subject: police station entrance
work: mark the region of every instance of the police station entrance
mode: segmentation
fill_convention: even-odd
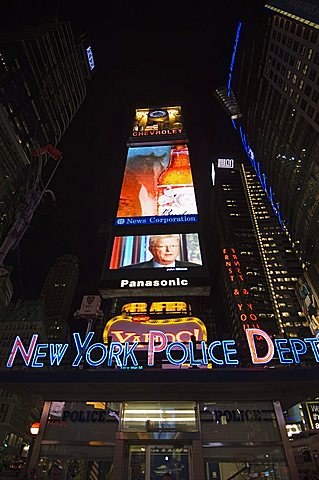
[[[183,402],[173,401],[157,402],[127,402],[122,404],[120,420],[120,430],[117,435],[116,443],[124,442],[123,455],[127,462],[125,477],[131,480],[158,480],[163,479],[172,480],[193,480],[192,463],[193,440],[200,440],[198,406],[195,402],[187,401]]]
[[[188,480],[192,480],[191,465],[191,447],[184,445],[149,445],[146,444],[142,445],[130,445],[129,450],[129,459],[127,476],[128,480],[161,480],[165,479]]]

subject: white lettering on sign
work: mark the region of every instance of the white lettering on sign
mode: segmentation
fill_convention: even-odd
[[[160,287],[183,286],[187,286],[188,284],[188,280],[186,279],[180,279],[179,277],[175,279],[149,280],[134,280],[122,279],[120,282],[120,287],[123,288],[134,288],[155,287]]]
[[[218,159],[218,168],[234,168],[234,160],[232,159]]]

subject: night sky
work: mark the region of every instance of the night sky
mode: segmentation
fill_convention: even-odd
[[[70,20],[75,35],[85,32],[91,43],[96,66],[92,80],[87,83],[87,98],[58,146],[63,153],[63,159],[51,186],[58,200],[55,206],[48,200],[40,206],[19,248],[8,257],[6,263],[14,265],[13,280],[16,298],[37,299],[49,268],[58,256],[65,253],[76,254],[80,259],[80,280],[74,302],[74,310],[79,307],[83,295],[97,293],[111,225],[115,216],[126,155],[126,146],[135,107],[140,107],[182,104],[184,119],[190,142],[190,153],[201,221],[207,234],[211,160],[219,156],[239,156],[243,154],[237,136],[225,114],[213,96],[213,89],[226,85],[233,46],[238,21],[253,13],[250,8],[258,9],[257,2],[224,1],[220,2],[148,2],[144,1],[116,2],[90,2],[62,0],[58,2],[11,2],[6,11],[6,25],[22,23],[35,16],[47,16]]]

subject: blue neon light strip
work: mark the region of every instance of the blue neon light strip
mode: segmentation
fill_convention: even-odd
[[[95,65],[93,56],[92,49],[93,48],[89,47],[86,49],[87,57],[89,65],[91,72],[94,69]]]
[[[247,142],[247,138],[241,126],[239,126],[239,131],[243,146],[249,160],[255,171],[263,189],[266,194],[269,201],[272,207],[273,211],[278,218],[280,224],[283,228],[284,224],[282,218],[279,203],[275,203],[273,193],[272,187],[267,188],[267,179],[266,174],[261,172],[260,163],[255,161],[255,157],[253,151]]]
[[[231,94],[231,85],[233,69],[237,50],[240,33],[242,25],[242,22],[239,22],[237,29],[236,35],[234,48],[231,61],[229,74],[228,85],[227,90],[228,88],[228,96],[232,95]]]

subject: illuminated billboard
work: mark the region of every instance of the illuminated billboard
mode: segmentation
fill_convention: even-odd
[[[308,415],[311,428],[315,430],[319,430],[319,402],[315,401],[311,401],[313,402],[305,402],[306,407]]]
[[[311,331],[314,336],[319,337],[319,306],[317,300],[307,279],[304,274],[298,279],[298,283],[296,285],[296,291],[297,297],[301,306],[306,319],[308,320],[309,326]]]
[[[171,303],[175,306],[176,302],[156,302],[156,305],[165,306],[160,310],[155,312],[157,316],[152,318],[147,314],[141,314],[133,312],[131,315],[128,315],[125,308],[131,305],[125,305],[121,314],[109,320],[106,325],[103,334],[103,341],[107,344],[110,340],[122,343],[139,341],[138,350],[147,350],[147,343],[149,339],[149,334],[150,330],[159,329],[168,337],[170,342],[191,342],[193,337],[196,342],[203,341],[207,341],[207,333],[205,325],[200,319],[193,317],[167,318],[167,309]],[[164,318],[158,318],[161,312]]]
[[[202,260],[198,235],[197,233],[185,233],[181,234],[142,235],[115,237],[114,240],[109,269],[128,268],[144,269],[163,268],[170,270],[186,270],[202,266]]]
[[[188,148],[186,144],[167,145],[129,148],[124,174],[116,220],[115,225],[143,225],[147,224],[154,225],[159,224],[192,223],[198,221],[197,208]]]
[[[170,296],[183,293],[190,295],[208,295],[210,290],[207,274],[207,270],[202,256],[198,233],[167,233],[161,234],[115,236],[104,269],[100,291],[104,298],[108,297],[132,295],[138,296],[149,295],[156,286],[156,294],[168,295]]]
[[[135,110],[135,114],[133,126],[130,137],[129,144],[160,143],[177,139],[186,139],[180,105],[172,107],[140,108]]]

